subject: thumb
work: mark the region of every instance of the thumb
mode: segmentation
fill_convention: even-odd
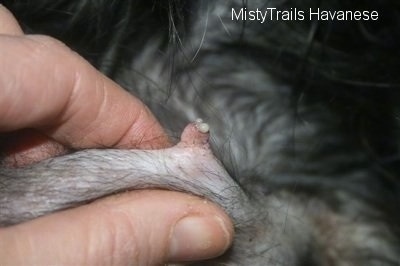
[[[232,224],[226,215],[218,208],[203,199],[181,193],[168,191],[144,190],[115,195],[87,205],[57,213],[15,226],[0,229],[0,261],[5,265],[157,265],[169,262],[177,262],[207,259],[220,255],[230,246],[233,234]]]

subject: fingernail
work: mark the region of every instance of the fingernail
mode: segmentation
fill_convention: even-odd
[[[177,262],[199,260],[212,258],[222,254],[230,245],[232,234],[228,231],[227,226],[222,218],[216,216],[212,217],[188,216],[190,217],[185,217],[178,221],[171,234],[169,260]]]

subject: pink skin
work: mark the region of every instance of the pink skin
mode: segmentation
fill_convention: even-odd
[[[210,148],[209,139],[208,125],[199,120],[186,126],[181,136],[181,141],[176,145],[170,148],[155,150],[129,150],[109,149],[99,150],[93,149],[85,150],[41,162],[24,168],[14,169],[0,169],[0,175],[22,178],[20,183],[15,182],[5,183],[8,191],[7,195],[0,195],[0,205],[7,206],[5,214],[0,217],[0,224],[7,225],[14,224],[62,209],[74,207],[99,198],[122,191],[147,188],[158,188],[189,192],[196,195],[205,197],[223,207],[228,214],[238,223],[247,217],[247,212],[252,208],[245,194],[230,176],[221,163],[213,154]]]
[[[208,124],[204,123],[201,119],[197,119],[196,121],[187,125],[181,135],[181,141],[177,144],[181,147],[199,146],[199,147],[203,146],[203,148],[208,149],[209,149],[209,133]]]

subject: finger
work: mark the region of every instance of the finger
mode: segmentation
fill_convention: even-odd
[[[61,212],[26,223],[0,230],[0,259],[4,265],[160,265],[166,262],[176,262],[206,259],[220,255],[228,248],[232,240],[233,231],[232,225],[226,215],[214,205],[196,197],[176,192],[164,191],[137,191],[107,198],[86,206]]]
[[[18,35],[22,35],[24,33],[23,32],[17,21],[10,11],[6,9],[3,5],[0,4],[0,34]]]
[[[61,43],[51,38],[43,36],[16,37],[2,36],[0,43],[0,92],[2,96],[0,100],[0,131],[9,131],[29,127],[40,128],[56,140],[73,148],[104,147],[131,147],[148,148],[164,147],[168,144],[168,140],[163,130],[157,121],[145,105],[95,69],[88,63]]]
[[[0,135],[0,149],[2,152],[0,158],[0,165],[11,167],[19,167],[34,163],[44,159],[63,154],[68,150],[65,147],[35,130],[22,130],[11,134],[4,134]],[[0,4],[0,34],[15,35],[23,35],[23,32],[18,22],[9,10]]]

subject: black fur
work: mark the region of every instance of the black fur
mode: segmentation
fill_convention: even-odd
[[[148,1],[118,0],[112,1],[8,0],[3,3],[14,13],[26,32],[46,34],[56,37],[77,51],[99,69],[146,102],[172,134],[178,134],[187,121],[200,116],[209,121],[213,130],[214,149],[227,168],[250,195],[277,196],[283,203],[282,212],[294,207],[311,221],[312,232],[306,246],[295,250],[300,253],[296,262],[272,262],[258,258],[261,265],[400,265],[400,166],[399,161],[400,89],[400,5],[394,1],[367,1],[349,2],[336,0],[266,1]],[[264,23],[230,20],[231,7],[239,8],[244,6],[250,9],[270,7],[285,8],[320,8],[338,10],[379,10],[379,20],[366,22],[278,21]]]

